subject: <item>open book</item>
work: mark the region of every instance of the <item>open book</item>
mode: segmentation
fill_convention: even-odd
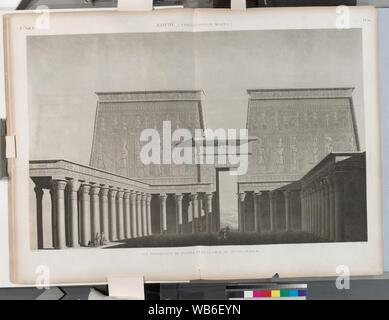
[[[375,8],[335,8],[251,9],[246,11],[186,9],[130,13],[111,10],[18,13],[7,15],[4,20],[5,36],[7,103],[7,135],[15,136],[17,155],[9,163],[10,269],[14,283],[33,284],[43,272],[51,283],[103,283],[108,276],[144,276],[146,280],[170,280],[268,278],[277,273],[282,277],[333,276],[343,267],[353,275],[377,275],[383,271],[382,254],[377,45],[377,25]]]

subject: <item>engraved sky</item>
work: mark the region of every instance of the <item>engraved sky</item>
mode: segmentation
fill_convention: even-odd
[[[35,36],[28,39],[29,108],[31,124],[30,130],[31,142],[30,154],[32,159],[63,158],[88,165],[91,149],[97,98],[94,92],[109,91],[180,90],[204,90],[203,105],[207,128],[245,128],[248,100],[247,89],[323,87],[355,87],[353,96],[361,148],[365,150],[364,137],[361,50],[361,30],[283,30],[277,31],[267,31],[179,33],[48,36]]]

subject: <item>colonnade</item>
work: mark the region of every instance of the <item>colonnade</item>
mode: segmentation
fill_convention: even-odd
[[[283,231],[291,231],[291,190],[275,189],[277,190],[251,191],[247,191],[239,192],[238,224],[240,233],[248,231],[246,225],[247,211],[244,207],[248,205],[247,196],[250,192],[251,195],[254,220],[254,226],[252,231],[257,232],[261,232],[265,231],[272,232],[279,231],[277,227],[277,211],[280,203],[276,196],[283,197],[283,205],[285,224]],[[263,202],[268,201],[267,205],[268,219],[269,223],[267,229],[263,222],[264,215],[262,211]]]
[[[313,234],[323,239],[331,241],[341,241],[343,231],[342,216],[343,184],[342,175],[338,173],[339,174],[329,174],[313,181],[303,187],[302,192],[302,224],[303,230]]]
[[[53,226],[53,246],[59,249],[70,247],[101,245],[109,241],[115,241],[152,235],[151,220],[151,193],[103,185],[88,184],[73,180],[52,180],[50,193],[51,197]],[[42,200],[43,190],[38,184],[35,188],[38,203]]]

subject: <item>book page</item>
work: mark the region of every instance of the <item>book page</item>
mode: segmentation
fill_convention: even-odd
[[[7,23],[8,117],[11,122],[10,133],[16,135],[18,153],[11,170],[12,244],[14,280],[19,283],[34,283],[41,272],[48,272],[51,283],[103,283],[108,276],[144,276],[148,281],[169,280],[256,278],[270,277],[276,272],[285,277],[336,275],[338,265],[347,265],[352,275],[378,274],[382,271],[377,64],[375,11],[371,8],[348,8],[346,19],[335,8],[295,9],[256,9],[240,12],[225,10],[166,10],[144,13],[120,13],[112,11],[78,12],[53,12],[48,16],[28,13],[9,16]]]

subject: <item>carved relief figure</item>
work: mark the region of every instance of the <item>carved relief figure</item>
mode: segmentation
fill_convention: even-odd
[[[128,155],[129,153],[127,145],[127,140],[123,140],[122,143],[120,155],[119,164],[118,166],[120,174],[126,174],[128,170],[129,165],[128,164]]]
[[[313,164],[315,164],[319,162],[319,148],[318,139],[316,136],[313,141],[312,152],[312,160]]]
[[[291,147],[292,160],[291,162],[292,170],[297,171],[298,167],[297,162],[297,155],[298,151],[297,144],[297,139],[295,135],[292,139],[290,149]]]
[[[282,137],[279,137],[278,146],[276,152],[276,167],[278,171],[282,171],[284,167],[284,161],[285,163],[284,154],[284,149]]]
[[[259,168],[260,172],[262,170],[265,165],[265,158],[264,153],[265,155],[265,149],[263,146],[263,142],[262,138],[260,138],[258,139],[257,154],[257,164]]]

